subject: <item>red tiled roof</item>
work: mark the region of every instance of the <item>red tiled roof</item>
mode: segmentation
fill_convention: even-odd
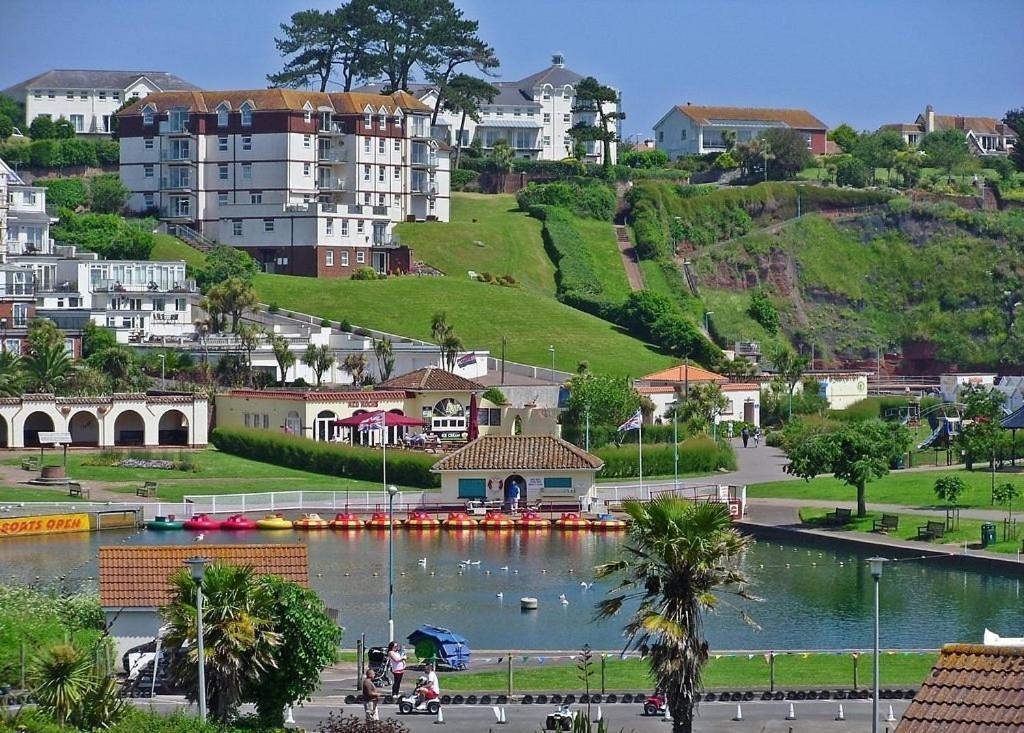
[[[646,375],[640,378],[641,381],[677,382],[682,383],[686,381],[695,382],[707,381],[726,382],[727,377],[697,366],[684,364],[680,364],[657,372]]]
[[[256,399],[281,399],[310,402],[358,401],[375,400],[393,400],[400,401],[405,399],[407,395],[404,390],[383,390],[311,391],[269,390],[254,390],[236,389],[229,392],[229,396]]]
[[[827,130],[827,125],[807,111],[799,109],[783,109],[728,107],[688,105],[678,105],[677,109],[700,125],[707,125],[719,120],[765,122],[780,122],[794,129],[819,130]]]
[[[238,111],[243,103],[248,102],[254,106],[255,111],[278,110],[302,111],[308,102],[315,113],[321,108],[329,108],[340,114],[362,114],[368,104],[376,114],[383,107],[387,114],[394,114],[397,109],[422,113],[430,112],[431,108],[406,92],[399,92],[390,95],[349,92],[326,93],[295,89],[273,88],[269,89],[208,91],[170,91],[151,94],[118,113],[119,116],[140,115],[144,106],[153,106],[158,113],[177,107],[186,107],[190,112],[202,113],[213,112],[223,102],[227,102],[232,111]]]
[[[435,366],[428,366],[393,378],[379,384],[378,389],[400,389],[414,391],[482,391],[487,389],[481,384]]]
[[[171,598],[172,590],[169,577],[184,567],[183,560],[198,555],[213,560],[241,566],[252,566],[257,573],[276,575],[307,587],[309,573],[307,547],[302,544],[284,544],[244,545],[233,545],[104,546],[99,548],[99,573],[101,606],[114,608],[135,607],[147,608],[165,605]]]
[[[908,707],[896,729],[896,733],[1007,733],[1024,730],[1024,648],[959,644],[944,646],[937,662]]]
[[[729,382],[721,385],[720,387],[722,391],[742,391],[759,390],[761,385],[754,383],[735,383]]]
[[[504,471],[527,470],[597,470],[603,466],[601,459],[562,439],[552,436],[483,436],[435,463],[432,471],[497,470]]]

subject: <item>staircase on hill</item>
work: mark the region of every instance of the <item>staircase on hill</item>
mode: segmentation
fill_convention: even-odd
[[[167,224],[167,233],[178,238],[189,245],[205,254],[215,245],[215,242],[207,238],[194,229],[184,224]]]
[[[617,223],[614,227],[618,246],[631,290],[636,291],[642,290],[644,286],[643,274],[640,269],[634,245],[630,239],[626,226]]]

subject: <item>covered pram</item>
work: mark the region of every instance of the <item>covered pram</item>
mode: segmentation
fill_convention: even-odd
[[[434,662],[438,669],[450,671],[468,669],[471,653],[467,640],[449,630],[429,625],[424,625],[412,632],[407,638],[410,644],[414,648],[416,657],[423,662],[430,661]]]

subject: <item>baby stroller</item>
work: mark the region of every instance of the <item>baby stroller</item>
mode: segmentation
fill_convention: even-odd
[[[393,683],[393,678],[386,648],[384,647],[370,647],[367,652],[367,663],[369,667],[373,672],[373,682],[376,687],[390,690]]]

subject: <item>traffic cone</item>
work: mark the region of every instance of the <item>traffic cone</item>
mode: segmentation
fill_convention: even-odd
[[[673,722],[673,718],[672,718],[668,704],[666,703],[663,719],[664,722],[669,722],[669,723]]]
[[[443,709],[440,707],[438,707],[438,711],[434,724],[444,725],[445,723],[443,715]]]
[[[597,710],[595,721],[600,721],[603,719],[603,715],[602,710],[600,705],[598,705]]]
[[[889,707],[888,715],[885,719],[885,722],[896,722],[896,719],[894,715],[894,710],[891,704]]]
[[[835,718],[836,721],[845,721],[845,716],[843,706],[841,703],[838,706],[838,710],[837,714]]]
[[[507,724],[506,709],[503,705],[500,709],[500,719],[499,724]]]
[[[295,721],[293,713],[293,709],[290,705],[286,707],[286,716],[284,720],[285,724],[295,724]]]
[[[795,720],[796,718],[795,707],[793,703],[790,702],[789,711],[785,718],[787,720]]]
[[[743,721],[743,717],[741,705],[739,703],[737,706],[737,711],[735,716],[733,720],[738,722]]]
[[[493,706],[492,709],[493,713],[495,716],[497,725],[501,723],[501,712],[498,706]]]

